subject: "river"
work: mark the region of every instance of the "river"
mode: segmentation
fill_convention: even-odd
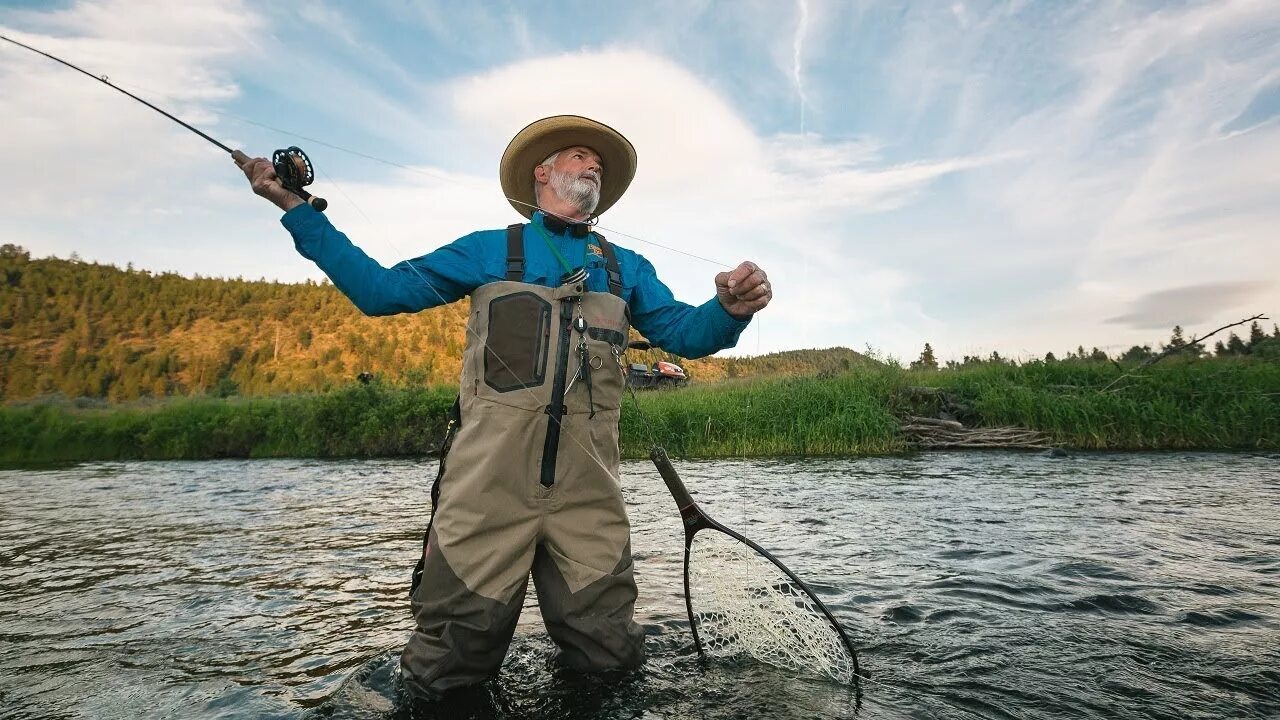
[[[384,718],[412,716],[499,718],[881,718],[1280,717],[1280,457],[1273,454],[1076,454],[1063,458],[1017,453],[926,453],[904,458],[675,461],[687,484],[708,513],[769,549],[817,588],[852,637],[869,674],[860,691],[750,663],[700,663],[693,652],[680,587],[682,532],[674,504],[651,464],[631,461],[622,467],[640,592],[636,618],[646,628],[649,661],[643,670],[618,677],[580,677],[558,666],[531,595],[499,680],[447,708],[407,709],[396,695],[397,652],[411,628],[406,589],[429,508],[430,460],[319,461],[297,460],[98,463],[53,469],[0,471],[0,718]]]

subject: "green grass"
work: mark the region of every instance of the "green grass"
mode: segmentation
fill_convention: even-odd
[[[970,401],[977,417],[984,425],[1016,425],[1042,430],[1063,446],[1084,449],[1280,449],[1280,365],[1243,359],[1189,360],[1173,360],[1154,365],[1103,393],[1103,389],[1121,374],[1114,366],[1102,363],[1032,363],[1019,367],[985,365],[952,373],[935,373],[938,383]]]
[[[64,403],[43,403],[0,408],[0,464],[10,465],[87,460],[240,458],[249,457],[368,457],[424,454],[435,449],[444,431],[446,413],[455,396],[452,389],[395,389],[374,384],[355,385],[322,395],[267,398],[183,399],[159,403],[83,409]]]
[[[646,457],[652,437],[676,455],[686,457],[731,457],[797,455],[862,455],[898,453],[907,449],[897,431],[898,426],[885,400],[894,385],[892,373],[873,371],[822,379],[802,378],[734,381],[673,391],[656,391],[636,394],[640,412],[630,398],[626,398],[621,429],[623,457]]]
[[[890,454],[906,451],[895,415],[928,413],[938,408],[903,390],[913,386],[942,387],[958,402],[966,425],[1019,425],[1043,431],[1065,448],[1130,450],[1165,449],[1280,449],[1280,365],[1245,358],[1160,362],[1103,393],[1121,371],[1107,363],[1031,363],[1021,366],[986,364],[940,372],[872,368],[829,377],[745,380],[638,394],[639,413],[630,398],[625,399],[621,426],[624,457],[645,457],[653,439],[680,457],[720,457]],[[267,398],[187,399],[158,403],[79,408],[65,401],[0,407],[0,465],[89,460],[255,457],[359,457],[419,455],[433,451],[441,439],[454,390],[394,387],[375,382],[322,394]]]

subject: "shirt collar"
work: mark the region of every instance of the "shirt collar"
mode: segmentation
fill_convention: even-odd
[[[533,217],[534,221],[540,221],[545,228],[552,233],[558,235],[568,232],[573,238],[585,238],[590,234],[592,226],[588,223],[567,221],[538,209]]]

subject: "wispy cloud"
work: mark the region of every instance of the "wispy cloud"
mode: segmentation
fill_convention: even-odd
[[[799,130],[802,137],[805,133],[805,113],[807,102],[805,91],[803,74],[804,42],[808,27],[808,4],[806,0],[796,0],[798,15],[797,23],[793,38],[793,69],[792,73],[799,105]]]
[[[1144,330],[1164,330],[1180,324],[1185,325],[1205,322],[1228,312],[1239,310],[1260,299],[1268,288],[1268,283],[1261,281],[1209,283],[1168,289],[1145,294],[1133,301],[1128,311],[1121,315],[1109,318],[1106,322]]]

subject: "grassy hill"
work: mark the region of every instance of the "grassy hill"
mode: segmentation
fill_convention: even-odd
[[[36,260],[15,244],[0,246],[0,399],[11,401],[59,395],[69,398],[99,398],[114,402],[174,396],[261,396],[323,392],[348,383],[360,372],[370,372],[393,384],[437,386],[456,384],[465,340],[466,301],[412,315],[365,317],[335,288],[326,282],[288,283],[180,276],[51,257]],[[633,362],[673,359],[687,368],[696,382],[766,375],[813,375],[840,372],[869,360],[848,348],[782,352],[755,358],[716,358],[688,361],[656,351],[631,354]]]

